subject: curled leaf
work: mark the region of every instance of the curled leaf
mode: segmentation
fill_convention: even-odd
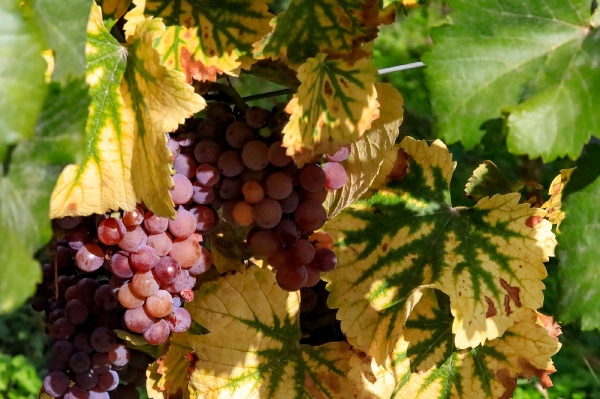
[[[511,182],[507,180],[497,166],[492,161],[486,160],[478,167],[477,167],[468,181],[465,188],[465,193],[468,197],[477,201],[484,197],[491,196],[497,194],[506,194],[519,191],[523,186],[523,182]]]
[[[565,188],[575,168],[561,170],[559,175],[552,181],[549,191],[550,198],[540,207],[548,211],[546,218],[552,223],[557,225],[557,231],[559,231],[560,224],[566,218],[566,213],[562,209],[562,196]]]

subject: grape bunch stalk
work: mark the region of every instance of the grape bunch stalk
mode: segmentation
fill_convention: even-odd
[[[245,243],[254,257],[265,259],[276,273],[276,281],[281,288],[291,291],[314,286],[320,279],[320,273],[332,270],[338,264],[331,237],[321,230],[327,219],[327,212],[323,205],[329,190],[341,189],[347,179],[346,172],[341,163],[349,156],[349,146],[344,147],[334,154],[317,157],[302,167],[297,167],[282,145],[281,128],[286,121],[284,114],[275,110],[271,112],[259,107],[250,107],[243,113],[234,111],[226,103],[216,102],[208,106],[205,120],[191,122],[180,131],[171,135],[168,144],[174,156],[175,177],[174,200],[188,209],[196,219],[198,231],[206,231],[215,225],[216,211],[231,226],[249,228]],[[188,204],[191,196],[193,205]]]

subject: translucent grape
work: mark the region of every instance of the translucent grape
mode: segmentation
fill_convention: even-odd
[[[90,336],[90,344],[93,349],[98,352],[103,353],[108,352],[116,342],[116,337],[112,330],[105,326],[100,326],[93,330]]]
[[[196,276],[200,274],[204,273],[211,267],[213,260],[212,253],[207,249],[201,246],[201,256],[198,260],[193,266],[187,270],[192,276]]]
[[[267,177],[265,184],[265,191],[268,196],[276,200],[281,200],[287,197],[292,193],[293,189],[292,180],[290,176],[283,172],[275,172]]]
[[[162,257],[168,254],[171,249],[172,245],[172,240],[170,236],[166,233],[161,233],[157,234],[151,235],[147,237],[147,245],[153,248],[156,252],[156,256]]]
[[[325,272],[333,270],[337,264],[337,257],[334,251],[330,249],[326,248],[320,248],[315,251],[315,255],[313,260],[311,263],[312,265],[321,271]]]
[[[300,239],[301,231],[293,220],[289,219],[283,219],[274,229],[274,233],[277,239],[281,245],[286,246],[290,245]],[[305,264],[304,262],[300,264]]]
[[[124,321],[127,328],[131,331],[137,333],[142,333],[151,327],[154,323],[154,319],[146,313],[145,309],[141,306],[134,309],[130,309],[125,312],[124,317]]]
[[[313,245],[316,249],[324,248],[333,249],[333,240],[331,236],[327,233],[323,231],[319,231],[321,232],[316,232],[309,236],[309,240]]]
[[[192,240],[184,239],[175,239],[172,248],[169,254],[172,258],[178,261],[182,269],[187,269],[194,265],[201,256],[201,252],[200,245],[196,242]]]
[[[141,205],[137,205],[135,209],[131,211],[125,212],[123,216],[123,223],[126,227],[135,226],[141,225],[144,219],[145,211]]]
[[[229,150],[222,153],[219,158],[217,163],[220,173],[228,177],[234,177],[240,174],[244,170],[244,165],[239,151]]]
[[[199,164],[205,164],[209,163],[216,164],[221,152],[220,147],[218,143],[212,140],[201,140],[195,147],[194,151],[194,155],[196,159]]]
[[[259,128],[267,122],[269,118],[269,111],[257,106],[252,106],[247,109],[245,113],[245,117],[246,121],[251,127],[255,128]]]
[[[271,144],[268,152],[269,162],[275,166],[280,167],[284,167],[292,162],[292,158],[286,154],[286,148],[282,146],[282,141],[276,141]]]
[[[280,205],[282,209],[282,213],[287,214],[293,213],[296,209],[299,204],[300,200],[298,193],[296,191],[292,191],[286,198],[279,200]]]
[[[334,162],[329,162],[324,165],[323,170],[326,175],[326,179],[325,188],[332,190],[336,190],[344,186],[347,179],[347,174],[343,166],[338,163]]]
[[[129,256],[126,252],[122,251],[118,251],[112,255],[110,262],[110,266],[111,270],[116,276],[127,279],[133,277],[133,270],[129,261]]]
[[[255,232],[248,240],[249,249],[254,255],[258,257],[267,258],[271,256],[276,253],[280,246],[278,241],[275,235],[272,231],[268,230],[264,230]]]
[[[209,204],[213,202],[215,195],[214,188],[211,186],[203,186],[196,181],[193,185],[193,193],[192,197],[193,201],[199,204]]]
[[[308,277],[308,272],[305,266],[300,266],[289,264],[277,268],[276,275],[276,281],[279,286],[283,289],[287,291],[296,291],[302,288],[306,284]]]
[[[161,318],[167,316],[171,312],[173,305],[172,297],[170,293],[164,290],[160,290],[155,294],[147,298],[145,306],[146,310],[149,315],[157,318]]]
[[[133,309],[142,306],[145,300],[145,298],[137,293],[132,291],[131,287],[131,283],[126,283],[118,290],[118,299],[122,306],[128,309]]]
[[[316,192],[322,189],[325,185],[326,181],[326,177],[325,173],[321,167],[317,164],[308,164],[303,167],[300,172],[299,177],[300,184],[302,188],[309,192]]]
[[[326,159],[331,162],[341,162],[347,159],[350,153],[350,145],[346,145],[338,150],[338,151],[331,155],[327,154]]]
[[[141,226],[132,226],[127,228],[127,232],[125,236],[118,244],[120,248],[126,251],[132,251],[136,248],[141,245],[145,245],[147,241],[147,236]]]
[[[255,180],[251,180],[245,182],[242,187],[242,192],[244,196],[245,201],[251,204],[254,204],[259,202],[263,199],[265,194],[263,189],[259,182]]]
[[[151,246],[145,245],[140,245],[134,250],[130,253],[129,260],[132,266],[139,271],[145,272],[153,268],[157,260],[157,254],[155,250]]]
[[[104,260],[104,253],[98,245],[92,244],[86,244],[80,248],[77,252],[76,257],[76,262],[78,267],[82,270],[86,272],[92,272],[98,269],[103,266]]]
[[[194,215],[196,222],[196,231],[205,231],[211,228],[214,224],[216,220],[214,211],[209,207],[203,205],[199,205],[190,209],[190,212]]]
[[[280,222],[282,215],[281,207],[279,203],[275,200],[271,198],[266,197],[258,203],[254,205],[254,216],[256,224],[260,227],[266,229],[270,229],[276,226]]]
[[[159,285],[154,276],[151,270],[144,272],[137,272],[134,276],[131,282],[131,288],[134,293],[141,297],[147,298],[148,297],[155,294],[159,289]]]
[[[79,351],[72,353],[69,359],[69,366],[73,372],[77,373],[81,373],[86,371],[90,368],[91,364],[90,357],[86,353]]]
[[[312,200],[308,200],[300,203],[294,214],[294,218],[298,226],[302,229],[310,231],[316,230],[322,227],[325,223],[327,219],[327,213],[324,207],[319,203]]]
[[[188,154],[184,153],[180,153],[175,159],[173,165],[174,170],[175,169],[176,173],[184,176],[191,180],[194,176],[198,165],[193,155]]]
[[[71,323],[76,324],[82,324],[88,318],[89,314],[89,310],[85,303],[77,298],[75,298],[66,303],[65,312],[67,318]]]
[[[244,121],[235,121],[227,127],[226,134],[226,140],[229,145],[234,148],[239,150],[248,142],[253,139],[255,134],[253,128]]]
[[[167,285],[171,284],[180,273],[182,269],[178,261],[168,256],[166,256],[159,259],[155,265],[153,272],[156,279],[160,285]]]
[[[269,148],[266,144],[262,142],[257,140],[253,140],[245,144],[242,150],[241,156],[243,162],[246,167],[252,170],[261,170],[265,168],[269,163],[269,158],[268,156]]]
[[[188,202],[192,197],[193,193],[193,189],[192,184],[189,178],[180,174],[176,174],[172,177],[174,185],[170,191],[172,199],[175,204],[184,204]]]
[[[143,335],[147,342],[153,345],[157,345],[163,343],[168,339],[170,332],[169,326],[165,320],[161,319],[155,323],[147,330],[143,334]]]
[[[118,385],[120,380],[117,372],[113,370],[109,370],[108,372],[103,374],[99,375],[98,379],[97,388],[103,391],[111,391],[115,389]]]
[[[167,316],[164,320],[167,322],[169,327],[172,332],[185,332],[190,328],[191,324],[191,316],[187,310],[181,307],[176,307],[173,311],[171,315]]]
[[[50,372],[44,379],[43,384],[44,391],[51,396],[55,397],[59,397],[63,395],[69,387],[69,377],[64,373],[59,371]]]
[[[107,245],[115,245],[119,243],[123,238],[125,236],[126,230],[125,226],[121,220],[112,217],[104,220],[100,223],[97,229],[98,239],[103,243]]]
[[[254,222],[254,218],[253,209],[252,205],[244,201],[239,201],[234,207],[232,211],[232,215],[236,223],[241,226],[246,226],[250,225]]]
[[[309,263],[313,260],[315,254],[315,250],[313,246],[308,240],[300,239],[291,245],[289,249],[290,258],[295,264],[305,265]]]
[[[194,215],[190,212],[184,209],[181,209],[176,212],[176,220],[169,220],[169,231],[176,237],[182,238],[186,238],[196,231],[196,220]]]
[[[130,357],[130,353],[126,346],[122,343],[116,343],[108,352],[108,358],[111,364],[120,367],[127,365],[129,362]]]

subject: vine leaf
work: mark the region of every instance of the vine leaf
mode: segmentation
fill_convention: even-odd
[[[0,36],[2,40],[0,44],[0,70],[7,71],[1,87],[0,94],[2,110],[2,116],[0,120],[0,160],[5,160],[8,145],[16,144],[19,140],[32,138],[37,117],[42,107],[47,89],[45,82],[45,73],[47,65],[42,55],[44,48],[43,39],[36,27],[34,21],[24,15],[23,9],[17,1],[3,2],[0,6]],[[19,60],[19,67],[15,67],[15,60]]]
[[[124,16],[132,2],[132,0],[96,0],[96,3],[101,7],[103,14],[104,19],[110,19],[116,21]]]
[[[508,129],[507,144],[510,151],[516,154],[526,154],[533,158],[541,156],[546,163],[564,155],[576,159],[587,141],[600,130],[600,118],[593,105],[600,102],[600,77],[595,68],[600,61],[600,30],[591,27],[590,0],[576,0],[571,2],[530,0],[511,0],[500,3],[493,0],[483,0],[474,9],[472,2],[465,0],[453,0],[448,3],[453,11],[452,16],[453,24],[436,29],[431,33],[436,46],[422,59],[427,65],[428,82],[432,95],[432,104],[438,120],[441,135],[449,144],[460,141],[468,150],[480,141],[485,132],[481,127],[486,120],[501,117],[503,112],[507,114]]]
[[[308,0],[293,0],[286,10],[271,21],[273,30],[255,45],[255,56],[260,59],[267,58],[276,59],[280,58],[285,61],[293,68],[297,68],[308,58],[316,57],[318,53],[327,53],[336,57],[349,56],[359,49],[361,44],[373,40],[377,35],[377,26],[384,21],[390,24],[394,19],[394,9],[383,12],[384,16],[379,16],[378,1],[370,0],[345,0],[341,1],[333,0],[320,1]]]
[[[273,17],[268,11],[269,0],[248,1],[244,0],[230,0],[226,1],[212,0],[207,1],[195,0],[133,0],[137,7],[127,15],[126,33],[130,34],[134,25],[145,16],[161,17],[167,26],[165,35],[157,38],[155,45],[161,56],[161,61],[167,68],[185,72],[188,84],[194,79],[202,81],[215,81],[218,74],[222,73],[237,76],[241,68],[249,68],[254,61],[252,57],[252,44],[269,32],[269,20]]]
[[[515,321],[519,307],[535,309],[543,305],[542,280],[547,275],[544,263],[553,253],[556,243],[550,222],[543,219],[545,211],[519,203],[520,194],[515,193],[484,198],[471,208],[451,207],[449,185],[455,165],[445,145],[439,139],[430,146],[425,142],[406,137],[399,147],[410,156],[408,172],[403,179],[390,182],[386,187],[367,201],[354,204],[328,223],[326,229],[337,241],[338,267],[326,275],[330,295],[327,302],[331,308],[339,308],[338,317],[350,343],[374,357],[379,364],[383,364],[415,300],[415,293],[425,286],[437,288],[449,295],[454,322],[455,344],[460,349],[476,346],[502,335]]]
[[[557,225],[557,231],[559,231],[560,224],[566,217],[566,213],[562,209],[562,199],[564,190],[575,168],[565,169],[560,171],[560,175],[556,176],[551,183],[549,191],[550,198],[540,208],[546,209],[548,213],[546,217],[550,222]]]
[[[188,340],[198,358],[190,383],[199,398],[219,398],[242,397],[249,398],[270,397],[303,398],[323,397],[345,399],[353,396],[352,388],[346,382],[346,375],[349,370],[348,361],[352,353],[348,344],[343,342],[330,343],[316,347],[298,344],[302,334],[299,325],[299,294],[286,292],[277,286],[274,275],[271,271],[253,266],[242,273],[227,275],[216,282],[204,283],[196,293],[196,297],[187,307],[196,322],[211,329],[207,335],[188,335]]]
[[[292,115],[283,130],[283,144],[287,149],[287,154],[293,157],[296,163],[302,164],[313,158],[314,154],[323,153],[333,153],[346,144],[360,139],[365,131],[370,128],[372,122],[378,115],[378,105],[375,84],[376,70],[370,59],[361,59],[352,64],[339,60],[326,59],[327,55],[320,52],[316,57],[308,59],[298,70],[298,78],[301,83],[296,94],[288,104],[285,110]]]
[[[537,312],[523,308],[517,310],[518,317],[514,325],[503,336],[470,350],[456,348],[453,343],[452,318],[443,297],[439,304],[432,289],[428,291],[412,311],[402,335],[395,345],[393,353],[386,365],[387,369],[376,364],[375,360],[363,354],[355,355],[350,361],[352,369],[347,377],[354,383],[359,393],[356,398],[363,399],[375,397],[388,399],[409,397],[417,399],[430,398],[465,398],[490,399],[511,397],[517,385],[517,378],[537,376],[545,388],[553,385],[548,375],[556,371],[551,359],[561,345],[538,321]]]
[[[205,106],[204,100],[193,92],[193,88],[185,84],[183,74],[168,70],[160,65],[158,55],[152,46],[152,41],[164,31],[164,25],[158,20],[145,19],[136,26],[134,35],[129,38],[127,48],[122,46],[110,35],[103,23],[100,9],[94,4],[88,26],[87,65],[87,80],[92,98],[86,130],[88,144],[86,154],[80,165],[68,165],[60,176],[52,196],[50,214],[52,218],[99,213],[120,209],[129,210],[142,201],[156,214],[170,217],[174,216],[173,204],[168,190],[172,187],[170,153],[167,147],[165,132],[173,130],[188,117]]]
[[[475,170],[466,185],[465,190],[466,196],[477,201],[485,197],[493,196],[495,194],[506,194],[519,191],[523,186],[523,182],[511,182],[506,179],[500,170],[492,161],[486,160],[477,168]]]
[[[335,216],[366,192],[377,175],[384,160],[387,156],[399,134],[399,127],[402,122],[404,113],[403,106],[404,102],[402,96],[392,85],[385,83],[376,83],[375,85],[378,97],[383,99],[379,110],[380,116],[365,133],[361,139],[350,144],[350,154],[344,164],[348,177],[344,186],[338,190],[330,190],[327,199],[329,217],[331,218]]]
[[[166,399],[170,397],[178,397],[184,399],[189,399],[188,382],[190,375],[194,368],[196,357],[192,349],[187,342],[188,333],[176,333],[170,337],[168,351],[154,363],[149,366],[148,376],[150,377],[147,382],[149,397],[156,399]]]

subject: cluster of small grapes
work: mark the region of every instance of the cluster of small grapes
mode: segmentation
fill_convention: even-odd
[[[271,113],[259,107],[249,107],[243,115],[236,115],[227,104],[216,102],[207,107],[207,117],[198,124],[170,137],[168,145],[174,156],[174,167],[177,173],[174,177],[175,187],[173,196],[175,203],[184,204],[196,219],[198,231],[208,231],[218,219],[214,211],[220,209],[224,220],[231,225],[251,227],[246,240],[250,250],[255,257],[268,259],[269,264],[275,269],[277,282],[284,289],[291,291],[315,285],[320,279],[320,273],[334,268],[337,263],[330,236],[323,232],[314,232],[323,226],[327,219],[327,213],[323,205],[329,191],[343,187],[347,177],[345,170],[340,163],[348,157],[349,148],[345,147],[333,155],[327,155],[325,163],[320,156],[300,169],[295,165],[282,145],[279,115]]]

